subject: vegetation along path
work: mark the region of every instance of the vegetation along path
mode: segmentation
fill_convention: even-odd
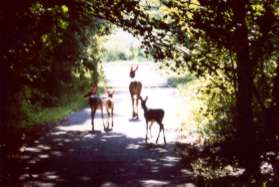
[[[71,115],[68,119],[30,145],[27,146],[20,156],[20,162],[17,169],[17,176],[13,176],[19,183],[27,186],[31,185],[40,186],[88,186],[145,186],[179,184],[187,184],[193,187],[191,173],[185,166],[186,165],[179,155],[175,151],[175,146],[176,136],[181,123],[177,117],[177,111],[176,106],[181,98],[177,94],[174,88],[169,87],[166,79],[156,72],[152,64],[143,63],[139,65],[137,79],[141,80],[143,85],[142,96],[148,95],[147,106],[153,108],[159,107],[165,109],[165,117],[164,122],[166,130],[167,145],[164,145],[162,135],[157,146],[154,142],[158,132],[158,125],[153,125],[152,130],[154,138],[150,140],[150,144],[145,145],[145,122],[141,108],[139,108],[140,119],[136,121],[131,120],[132,110],[130,96],[128,90],[130,64],[126,63],[104,64],[104,70],[107,81],[107,86],[111,86],[115,88],[116,92],[114,96],[115,108],[114,127],[112,131],[104,133],[100,113],[101,112],[97,111],[95,122],[95,134],[90,133],[91,128],[90,113],[90,108],[88,107]]]

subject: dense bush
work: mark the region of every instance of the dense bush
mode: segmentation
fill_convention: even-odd
[[[74,3],[65,4],[61,2],[56,2],[51,1],[45,2],[33,0],[26,2],[18,2],[13,0],[3,4],[0,9],[1,15],[0,24],[3,26],[0,32],[0,58],[1,62],[0,73],[1,96],[0,111],[1,115],[0,124],[0,148],[2,144],[13,144],[22,137],[16,133],[12,137],[13,132],[17,132],[19,127],[29,126],[34,123],[47,122],[46,119],[48,117],[50,121],[61,119],[62,115],[54,117],[49,116],[43,117],[44,111],[49,111],[74,102],[68,98],[73,97],[77,99],[77,94],[83,94],[90,84],[97,83],[97,79],[98,75],[97,68],[100,62],[99,49],[97,42],[98,36],[106,32],[104,28],[107,24],[85,14],[78,16],[79,12],[83,8]],[[77,100],[81,103],[80,99]]]

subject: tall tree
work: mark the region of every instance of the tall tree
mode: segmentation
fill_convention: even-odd
[[[244,165],[248,171],[259,171],[259,150],[256,144],[260,141],[256,137],[256,127],[255,120],[257,117],[254,112],[253,103],[253,96],[256,97],[257,87],[253,82],[260,76],[258,70],[263,64],[268,62],[267,56],[278,53],[278,43],[275,42],[279,37],[278,33],[279,29],[278,9],[279,5],[277,1],[248,1],[234,0],[190,1],[171,1],[163,0],[162,3],[168,8],[168,12],[163,16],[172,19],[171,24],[176,25],[175,29],[179,31],[171,30],[175,33],[179,33],[184,30],[186,31],[185,38],[193,37],[197,42],[201,36],[209,45],[213,44],[219,48],[224,48],[235,54],[236,68],[232,70],[236,73],[236,102],[237,112],[236,119],[237,134],[239,142],[239,153]],[[185,57],[187,63],[195,63],[202,67],[211,71],[215,69],[214,64],[207,62],[200,64],[198,59],[194,62],[189,62]],[[217,70],[222,67],[217,65]],[[186,57],[190,56],[186,52]],[[185,44],[180,42],[183,47]],[[189,49],[192,48],[190,43]],[[273,87],[276,91],[276,86]]]

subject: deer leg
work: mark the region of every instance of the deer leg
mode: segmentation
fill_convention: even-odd
[[[164,143],[166,144],[165,132],[164,127],[164,125],[162,129],[163,131]]]
[[[111,130],[113,127],[113,106],[111,109]]]
[[[103,123],[104,131],[106,131],[104,119],[103,108],[102,104],[100,108],[101,110],[101,115]]]
[[[107,110],[107,128],[109,131],[109,125],[110,127],[109,123],[110,117],[110,112],[108,107]]]
[[[134,108],[134,100],[133,95],[131,95],[132,103],[132,117],[133,119],[135,115]]]
[[[161,125],[163,133],[164,140],[164,144],[166,144],[165,131],[164,126],[161,122]]]
[[[146,136],[145,141],[147,145],[148,133],[148,121],[146,119]]]
[[[137,96],[136,100],[135,111],[136,109],[135,115],[136,119],[139,119],[138,114],[138,103],[139,97]]]
[[[96,108],[91,108],[91,120],[92,128],[92,132],[94,132],[94,119],[96,111]]]
[[[149,131],[151,139],[152,137],[151,129],[154,122],[152,121],[149,126]]]
[[[158,141],[160,134],[162,130],[162,127],[160,123],[159,126],[160,124],[160,128],[157,139],[156,138],[156,143],[157,145]]]

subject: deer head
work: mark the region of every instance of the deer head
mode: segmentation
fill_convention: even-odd
[[[138,65],[137,64],[135,68],[134,69],[133,64],[130,68],[130,77],[133,78],[135,77],[135,74],[138,69]]]
[[[108,97],[112,98],[115,92],[115,90],[106,90],[106,92],[108,96]]]
[[[148,108],[146,106],[146,102],[148,98],[148,97],[147,95],[145,99],[142,99],[142,97],[140,97],[141,103],[141,105],[143,109]]]
[[[115,92],[115,90],[111,87],[105,87],[105,93],[106,93],[108,97],[112,98]]]
[[[95,85],[94,84],[91,88],[91,93],[96,94],[97,92],[97,86]]]

